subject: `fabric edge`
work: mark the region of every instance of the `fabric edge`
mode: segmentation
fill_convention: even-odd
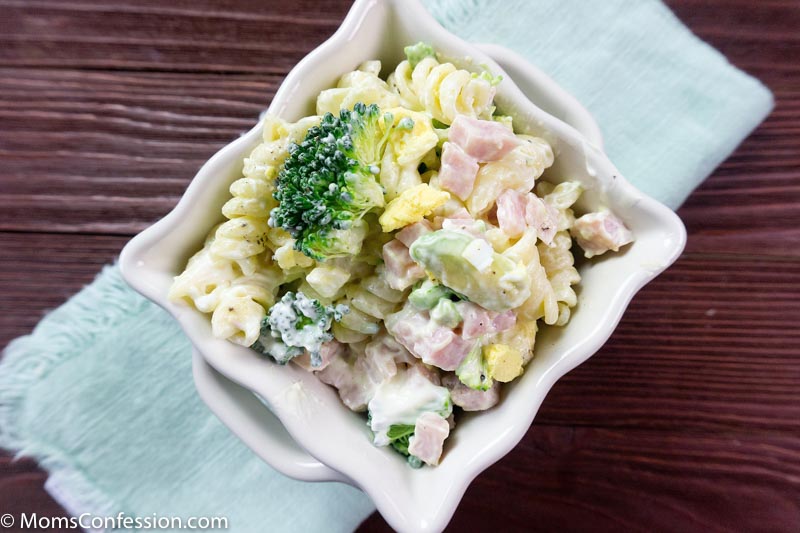
[[[132,307],[143,303],[130,296],[138,296],[124,283],[116,265],[105,265],[92,282],[47,315],[38,323],[31,334],[12,340],[4,350],[0,365],[0,447],[15,454],[15,458],[31,456],[49,473],[44,489],[68,512],[77,515],[86,512],[98,515],[107,514],[116,507],[115,503],[76,467],[69,462],[59,450],[44,447],[29,439],[20,425],[19,413],[24,409],[29,389],[60,364],[81,353],[108,324],[115,321]],[[92,317],[95,302],[103,302],[107,305],[104,319],[98,321]]]

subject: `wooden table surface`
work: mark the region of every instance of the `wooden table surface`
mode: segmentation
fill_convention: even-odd
[[[800,135],[800,3],[796,0],[669,0],[670,6],[692,30],[723,52],[733,63],[760,78],[774,92],[778,106],[765,123],[695,192],[679,212],[690,234],[683,258],[635,298],[614,336],[596,356],[555,385],[522,444],[473,482],[451,525],[451,530],[495,530],[792,531],[800,530]],[[349,7],[349,1],[195,0],[108,2],[40,0],[0,0],[0,346],[32,329],[41,316],[91,280],[102,264],[112,262],[128,239],[170,210],[200,165],[219,148],[252,126],[290,67],[335,30]],[[41,488],[46,476],[31,461],[11,462],[6,455],[0,459],[0,512],[35,512],[53,517],[64,513]],[[365,531],[388,528],[375,514],[364,525]]]

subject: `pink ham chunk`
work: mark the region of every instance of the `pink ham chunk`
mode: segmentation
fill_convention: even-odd
[[[529,193],[527,199],[525,218],[527,225],[535,229],[540,240],[549,245],[552,241],[558,229],[558,212],[556,208],[544,202],[538,197],[532,193]]]
[[[390,335],[384,332],[374,337],[365,347],[365,353],[367,357],[371,359],[382,359],[387,354],[398,364],[415,365],[420,361],[415,357],[402,345],[398,342]]]
[[[546,204],[538,197],[532,193],[523,193],[508,188],[497,198],[497,217],[499,226],[509,237],[516,238],[521,236],[528,226],[535,229],[540,240],[547,244],[551,243],[557,230],[558,212],[553,206]]]
[[[528,201],[527,195],[512,189],[508,189],[500,194],[496,201],[497,209],[497,218],[500,229],[508,236],[514,238],[520,237],[526,228],[526,213]]]
[[[397,365],[392,354],[387,352],[383,352],[370,357],[366,356],[360,356],[356,361],[355,365],[357,369],[362,372],[370,382],[374,383],[376,387],[384,381],[394,376],[397,372]]]
[[[446,189],[454,194],[463,201],[471,194],[478,171],[478,161],[465,153],[459,146],[449,142],[445,142],[443,146],[439,175],[439,182],[442,188]]]
[[[571,232],[579,245],[584,251],[587,258],[602,254],[609,250],[618,251],[620,247],[626,245],[634,240],[631,232],[614,214],[608,211],[585,214],[576,220]]]
[[[510,310],[502,313],[498,313],[487,310],[482,307],[470,302],[457,302],[456,306],[463,320],[462,327],[462,336],[466,339],[475,339],[483,335],[498,333],[509,329],[515,325],[516,321],[516,315]]]
[[[336,388],[343,403],[350,409],[356,411],[363,411],[374,394],[376,385],[366,378],[362,369],[342,358],[336,358],[324,369],[316,373],[321,381]]]
[[[449,141],[462,149],[465,154],[478,161],[485,162],[499,160],[520,144],[519,140],[511,130],[498,122],[476,119],[459,114],[452,123],[449,132]]]
[[[394,376],[397,372],[397,366],[391,353],[387,352],[373,353],[371,357],[364,354],[354,358],[337,357],[331,360],[327,366],[316,374],[322,382],[333,386],[337,389],[342,402],[350,409],[356,411],[363,411],[374,394],[376,389],[380,384]]]
[[[408,368],[408,372],[416,373],[423,377],[435,385],[440,386],[441,384],[441,380],[439,372],[437,368],[429,365],[427,365],[416,359],[416,362]]]
[[[441,326],[434,321],[430,319],[427,312],[420,312],[410,306],[406,306],[403,310],[388,316],[385,321],[387,331],[413,354],[427,364],[446,370],[455,370],[471,350],[473,343],[456,334],[451,330]]]
[[[508,330],[515,326],[516,322],[516,315],[511,309],[502,313],[491,313],[494,314],[492,321],[492,327],[495,333],[497,333]]]
[[[395,235],[396,239],[401,242],[407,247],[409,247],[420,237],[425,234],[433,231],[433,228],[430,222],[426,220],[420,221],[405,227]]]
[[[427,464],[433,466],[437,465],[442,454],[444,441],[448,437],[450,430],[447,420],[435,413],[431,412],[424,412],[416,419],[414,435],[409,440],[409,444],[408,451],[411,455],[415,456]]]
[[[491,388],[485,391],[476,390],[468,387],[461,382],[455,374],[448,374],[442,380],[443,385],[450,390],[452,400],[455,405],[459,406],[465,411],[480,411],[488,409],[497,404],[499,400],[499,392],[500,386],[499,382],[494,382]]]
[[[320,353],[321,359],[321,365],[316,367],[311,366],[310,352],[306,351],[302,354],[292,359],[294,363],[308,371],[317,371],[322,370],[328,366],[333,359],[340,356],[344,350],[344,345],[335,340],[331,340],[321,345]]]
[[[424,270],[411,258],[408,247],[399,240],[394,239],[383,246],[382,254],[386,270],[386,280],[390,287],[396,290],[404,290],[412,285],[417,281],[426,278]]]

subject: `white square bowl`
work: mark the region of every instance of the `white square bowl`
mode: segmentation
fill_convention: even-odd
[[[442,463],[436,468],[409,469],[404,459],[389,449],[373,447],[363,415],[351,412],[340,402],[336,392],[309,373],[293,365],[279,366],[246,348],[212,337],[209,316],[167,299],[168,289],[191,255],[200,248],[207,231],[221,219],[220,208],[229,196],[228,185],[241,176],[243,158],[260,142],[260,124],[213,156],[199,171],[176,208],[163,219],[134,238],[122,252],[120,264],[124,277],[134,288],[170,312],[177,319],[199,353],[215,369],[263,398],[291,436],[315,461],[294,453],[260,454],[281,471],[305,480],[344,480],[366,491],[389,524],[401,531],[439,531],[446,526],[471,480],[513,448],[526,433],[543,399],[557,379],[595,353],[610,336],[635,293],[679,257],[685,243],[685,228],[672,211],[632,187],[602,152],[596,127],[579,106],[539,72],[527,70],[527,78],[538,81],[544,108],[555,110],[583,130],[584,134],[532,104],[490,56],[454,36],[439,26],[416,0],[357,0],[338,32],[299,63],[285,79],[268,111],[290,121],[313,113],[314,96],[366,59],[381,59],[386,69],[401,61],[403,46],[420,41],[431,43],[445,58],[469,69],[481,64],[504,76],[495,99],[501,111],[513,115],[517,130],[546,138],[552,145],[557,160],[544,176],[551,181],[581,180],[586,190],[577,209],[589,211],[602,205],[610,207],[633,232],[637,240],[623,252],[580,264],[579,303],[567,327],[542,328],[537,338],[536,355],[521,378],[504,388],[501,403],[489,411],[462,415],[446,446]],[[237,432],[252,446],[270,437],[247,434],[255,429],[242,422]],[[511,71],[523,72],[527,67],[512,55],[504,57]],[[231,404],[226,412],[231,417],[237,405]]]

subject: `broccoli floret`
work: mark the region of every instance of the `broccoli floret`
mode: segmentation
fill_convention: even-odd
[[[295,240],[295,249],[316,260],[356,254],[360,249],[367,230],[361,218],[369,211],[384,205],[383,190],[376,178],[380,171],[379,164],[394,121],[392,113],[382,113],[377,105],[357,103],[352,110],[342,110],[338,117],[328,113],[323,117],[319,126],[310,128],[301,144],[290,144],[289,155],[277,177],[274,197],[280,204],[270,213],[270,226],[284,228]]]
[[[419,42],[415,44],[404,47],[404,52],[412,68],[414,68],[423,59],[427,57],[435,57],[435,50],[431,45],[423,42]]]
[[[481,342],[477,342],[475,346],[459,365],[455,372],[460,381],[466,386],[476,390],[485,391],[491,388],[493,384],[493,380],[489,375],[486,362],[483,353]]]
[[[333,339],[330,329],[333,321],[339,321],[343,314],[349,312],[348,306],[324,306],[317,300],[309,298],[301,292],[287,292],[281,299],[271,307],[267,315],[262,321],[260,338],[250,347],[261,353],[270,356],[278,363],[285,364],[306,350],[310,353],[312,367],[318,367],[322,363],[320,353],[322,344]]]
[[[420,468],[423,462],[417,457],[409,453],[408,449],[410,438],[414,435],[415,429],[415,425],[398,424],[391,426],[387,432],[387,435],[390,440],[390,444],[395,451],[406,457],[410,466],[414,468]]]

